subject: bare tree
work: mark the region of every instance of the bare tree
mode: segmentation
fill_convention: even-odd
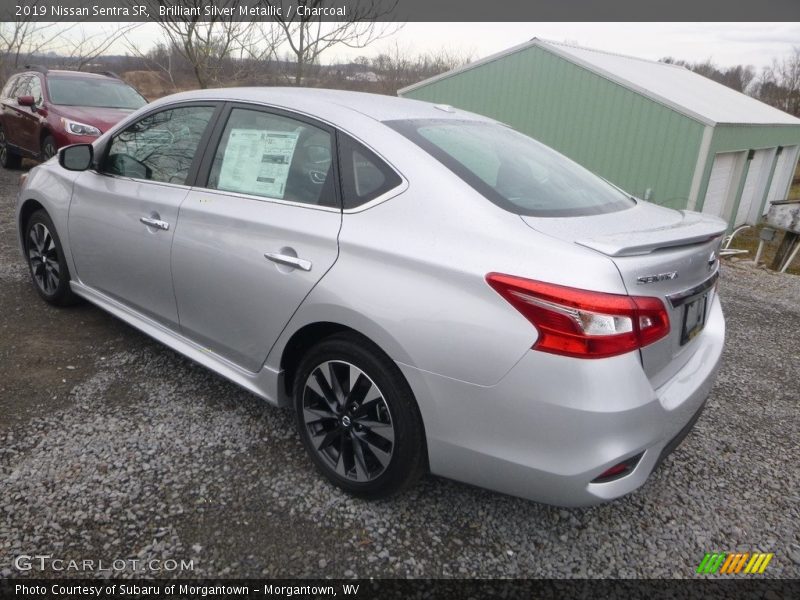
[[[70,36],[60,36],[59,46],[54,46],[54,50],[59,53],[64,66],[80,71],[97,59],[103,56],[113,44],[139,27],[142,23],[118,23],[94,34],[87,34],[86,30],[82,27]]]
[[[295,61],[294,78],[294,85],[301,85],[308,66],[320,61],[321,54],[337,46],[344,46],[352,48],[363,48],[377,40],[397,32],[403,26],[395,23],[383,22],[390,17],[397,5],[397,0],[356,0],[348,4],[346,18],[329,14],[334,7],[334,1],[327,0],[259,0],[264,7],[281,10],[273,18],[283,33],[283,40],[288,46]]]
[[[218,83],[224,70],[228,79],[242,76],[237,70],[244,69],[254,60],[262,60],[272,55],[274,51],[260,34],[261,28],[256,27],[252,21],[240,21],[218,14],[204,15],[205,0],[182,0],[175,2],[164,0],[143,0],[164,34],[165,45],[169,50],[169,57],[175,51],[189,64],[199,87],[205,88]],[[215,5],[219,8],[237,8],[238,0],[218,0]],[[147,54],[139,50],[135,42],[127,39],[128,48],[141,57],[147,58]],[[157,66],[163,72],[169,74],[169,79],[174,82],[171,65],[166,66],[162,63]],[[159,16],[161,7],[180,10]],[[133,3],[143,3],[138,0]]]
[[[800,116],[800,46],[796,46],[789,55],[780,60],[773,60],[772,66],[764,68],[758,83],[758,97],[768,103],[794,115]]]
[[[380,83],[378,91],[392,95],[396,94],[397,90],[422,80],[467,64],[471,61],[471,54],[456,52],[443,48],[438,51],[424,54],[412,55],[395,43],[393,49],[382,53],[371,59],[365,59],[364,62],[378,75]]]
[[[34,21],[32,16],[24,16],[11,21],[0,21],[0,79],[5,80],[11,72],[23,66],[23,62],[29,60],[31,56],[49,50],[56,41],[62,38],[71,29],[77,25],[76,23],[42,22]],[[34,7],[44,4],[43,0],[36,0],[29,6]]]
[[[692,71],[715,81],[742,93],[747,93],[755,79],[756,75],[755,69],[751,66],[747,65],[738,65],[730,67],[721,67],[715,64],[710,58],[694,63],[687,61],[668,57],[661,59],[661,62],[682,66]]]

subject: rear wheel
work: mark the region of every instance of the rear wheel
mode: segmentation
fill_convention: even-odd
[[[0,126],[0,166],[7,169],[16,169],[20,167],[22,159],[18,154],[16,154],[8,147],[6,135],[4,129]]]
[[[56,154],[57,151],[55,141],[52,136],[48,135],[42,140],[41,149],[41,158],[42,162],[46,161]]]
[[[69,285],[70,277],[60,240],[50,217],[44,210],[38,210],[32,214],[25,227],[25,245],[29,268],[34,285],[42,298],[49,303],[62,306],[73,304],[79,299],[71,290]]]
[[[374,345],[354,334],[344,333],[330,337],[313,348],[301,362],[294,385],[294,398],[299,431],[306,449],[319,470],[332,482],[349,493],[371,497],[387,496],[404,488],[416,481],[426,468],[424,430],[411,390],[396,365]]]

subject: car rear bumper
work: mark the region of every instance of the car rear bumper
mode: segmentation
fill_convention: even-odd
[[[435,474],[533,500],[563,506],[589,505],[616,498],[639,488],[662,459],[674,449],[691,428],[709,394],[719,366],[724,340],[724,320],[719,300],[715,300],[703,333],[694,341],[696,347],[690,359],[668,382],[653,390],[636,353],[601,360],[580,360],[532,351],[526,353],[498,384],[488,387],[477,386],[399,364],[417,395],[426,430],[431,471]],[[638,454],[643,455],[631,473],[607,483],[591,483],[607,469]]]

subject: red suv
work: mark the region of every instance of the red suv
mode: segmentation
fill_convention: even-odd
[[[2,110],[0,114],[0,165],[6,168],[18,168],[22,158],[28,157],[44,161],[54,155],[60,147],[77,143],[90,143],[104,131],[147,102],[138,92],[111,73],[101,74],[56,70],[29,66],[27,71],[12,76],[3,88],[0,99]]]

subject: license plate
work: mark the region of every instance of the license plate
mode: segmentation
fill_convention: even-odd
[[[684,306],[683,324],[681,338],[681,346],[687,343],[702,331],[705,324],[708,294],[704,294],[691,301]]]

